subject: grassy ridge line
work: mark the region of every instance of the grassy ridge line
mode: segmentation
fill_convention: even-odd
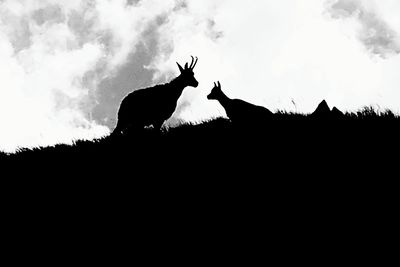
[[[179,140],[184,141],[188,145],[204,140],[216,143],[216,138],[223,143],[223,139],[229,139],[240,132],[241,136],[257,134],[259,132],[267,135],[271,134],[271,125],[273,125],[279,124],[279,133],[284,135],[293,133],[291,131],[300,128],[305,131],[303,135],[310,134],[322,124],[328,127],[336,133],[348,128],[349,125],[354,127],[360,123],[365,127],[378,131],[377,127],[385,126],[396,127],[400,124],[400,117],[389,110],[382,112],[378,112],[372,108],[368,107],[356,113],[347,113],[339,120],[316,121],[309,115],[279,111],[274,115],[274,119],[270,125],[243,125],[233,128],[232,123],[228,120],[223,118],[219,118],[197,124],[191,123],[182,124],[176,127],[164,129],[161,133],[157,133],[147,130],[136,136],[123,137],[115,139],[108,137],[91,141],[77,141],[72,145],[59,145],[48,147],[41,147],[29,149],[19,149],[17,153],[8,155],[0,152],[0,159],[30,156],[38,154],[71,153],[78,151],[84,152],[101,150],[117,152],[125,147],[137,147],[139,142],[143,149],[147,146],[155,148],[161,145],[174,145],[181,146]],[[241,141],[236,139],[236,143]]]

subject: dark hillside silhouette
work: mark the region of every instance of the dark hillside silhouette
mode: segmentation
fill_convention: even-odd
[[[356,113],[346,113],[342,119],[329,121],[313,119],[311,115],[276,112],[273,120],[250,127],[235,124],[228,119],[220,118],[196,124],[186,124],[161,131],[147,129],[122,135],[115,135],[92,141],[77,141],[73,146],[65,145],[32,149],[22,149],[17,153],[8,156],[0,153],[0,161],[2,181],[17,183],[17,194],[12,194],[6,204],[22,201],[24,206],[34,203],[39,197],[44,203],[34,204],[35,215],[20,221],[24,223],[36,217],[38,207],[50,207],[46,214],[51,217],[57,211],[64,212],[62,202],[81,221],[81,217],[96,211],[99,215],[96,221],[83,229],[91,229],[99,223],[108,224],[95,234],[102,239],[104,229],[120,230],[120,224],[124,222],[131,228],[139,221],[151,227],[151,232],[174,216],[175,226],[186,225],[188,212],[196,215],[188,219],[196,223],[205,212],[214,229],[214,219],[229,213],[231,217],[228,223],[245,221],[250,225],[240,226],[257,232],[266,229],[269,234],[278,231],[278,240],[282,239],[282,233],[302,232],[305,236],[300,240],[309,240],[311,232],[320,237],[323,231],[331,233],[341,225],[354,236],[354,230],[375,218],[380,220],[383,209],[393,215],[397,186],[398,153],[400,149],[400,119],[392,113],[373,112],[368,108]],[[349,228],[348,221],[364,212],[367,218]],[[139,226],[134,229],[135,233],[145,228]],[[255,221],[259,223],[259,227],[253,229]],[[109,221],[119,225],[110,227]],[[16,207],[15,211],[21,214],[21,209]],[[9,193],[9,187],[3,187]],[[174,228],[168,227],[167,232]]]
[[[220,82],[214,84],[214,86],[211,92],[208,96],[208,100],[218,100],[219,102],[224,108],[228,117],[233,123],[243,125],[248,125],[255,126],[260,123],[266,123],[264,122],[272,117],[272,112],[264,107],[254,105],[239,99],[231,99],[223,93]]]
[[[198,59],[193,57],[190,66],[186,63],[184,68],[177,62],[180,71],[180,75],[168,84],[158,85],[151,88],[137,90],[131,93],[123,99],[118,112],[118,122],[113,134],[121,134],[131,130],[132,131],[142,130],[145,126],[153,126],[155,130],[159,130],[165,121],[171,117],[175,110],[177,105],[177,102],[185,88],[189,86],[193,87],[197,87],[199,83],[195,78],[193,70],[197,63]]]

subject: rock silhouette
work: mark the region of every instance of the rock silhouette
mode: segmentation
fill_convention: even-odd
[[[334,117],[339,118],[344,116],[344,113],[337,108],[335,107],[334,106],[331,112],[331,115]]]
[[[214,86],[211,92],[207,98],[210,100],[217,100],[224,108],[228,117],[233,123],[238,124],[243,124],[256,125],[261,124],[272,117],[273,113],[265,107],[254,105],[245,101],[238,99],[231,99],[223,93],[220,82],[214,84]]]
[[[180,71],[180,75],[169,83],[135,91],[126,96],[121,103],[118,113],[118,120],[117,125],[113,133],[113,135],[124,133],[133,130],[133,131],[140,130],[147,126],[153,126],[157,131],[161,128],[164,122],[172,116],[177,106],[177,102],[185,88],[189,86],[192,87],[197,87],[199,83],[195,78],[193,71],[199,59],[192,57],[191,64],[186,63],[184,69],[178,62],[177,64]]]
[[[324,99],[318,106],[317,108],[311,115],[312,118],[321,120],[338,119],[339,119],[344,116],[344,115],[345,114],[335,107],[332,110]]]
[[[317,109],[313,112],[313,116],[318,117],[326,117],[330,115],[331,111],[331,110],[326,101],[324,100],[318,105]]]

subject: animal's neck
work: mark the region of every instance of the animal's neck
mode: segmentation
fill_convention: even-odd
[[[222,92],[221,93],[221,94],[218,98],[218,100],[222,106],[226,109],[229,106],[231,99]]]
[[[182,77],[183,76],[178,76],[178,77],[171,81],[170,84],[171,90],[178,96],[180,96],[185,88],[187,87]]]

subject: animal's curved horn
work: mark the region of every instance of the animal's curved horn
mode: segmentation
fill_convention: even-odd
[[[189,68],[192,69],[193,69],[193,65],[195,60],[193,56],[191,56],[192,60]]]
[[[192,67],[193,70],[197,64],[198,60],[198,57],[196,57],[196,59]]]

